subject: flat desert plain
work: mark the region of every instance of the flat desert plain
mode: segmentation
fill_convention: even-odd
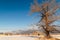
[[[36,38],[25,36],[18,35],[8,36],[4,35],[0,35],[0,40],[34,40]]]
[[[8,35],[9,36],[4,35],[0,35],[0,40],[36,40],[38,38],[36,37],[28,36],[16,35],[10,35],[12,36]],[[52,35],[52,37],[60,39],[60,35]]]

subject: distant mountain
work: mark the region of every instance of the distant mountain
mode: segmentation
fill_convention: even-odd
[[[31,29],[22,30],[18,30],[10,32],[10,33],[15,34],[30,34],[34,32],[34,31],[43,32],[44,32],[44,29],[42,27],[37,29],[33,29],[29,28]],[[60,31],[60,27],[55,27],[56,29]],[[59,32],[54,32],[57,33]]]
[[[30,34],[34,32],[35,31],[40,31],[35,29],[33,30],[34,29],[29,29],[27,30],[22,30],[12,31],[13,34]]]

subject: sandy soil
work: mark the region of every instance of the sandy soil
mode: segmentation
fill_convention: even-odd
[[[1,34],[0,39],[1,40],[35,40],[35,38],[26,36],[19,36],[15,35],[11,36],[7,36],[3,35],[3,37]]]
[[[9,36],[11,35],[8,36],[4,35],[0,35],[0,40],[38,40],[37,37],[30,36],[26,36],[16,35]],[[55,36],[57,35],[51,35],[55,38],[59,38],[60,40],[60,35]]]

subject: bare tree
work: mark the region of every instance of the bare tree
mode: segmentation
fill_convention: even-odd
[[[50,37],[50,32],[56,31],[60,32],[53,27],[57,25],[51,25],[51,24],[59,19],[60,19],[60,16],[56,15],[55,15],[57,10],[58,10],[59,7],[56,1],[57,0],[48,0],[44,1],[40,4],[37,0],[34,0],[34,2],[35,3],[31,4],[31,11],[34,12],[40,12],[38,14],[38,18],[40,15],[41,20],[40,18],[39,25],[37,26],[41,27],[41,25],[44,30],[47,37]]]

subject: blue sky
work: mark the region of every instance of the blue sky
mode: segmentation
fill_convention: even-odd
[[[38,20],[37,19],[33,19],[34,15],[33,16],[29,16],[30,7],[30,3],[34,1],[31,0],[0,0],[0,32],[11,31],[13,30],[26,29],[30,24],[38,22]],[[40,0],[40,1],[41,1],[42,0]]]
[[[32,24],[32,18],[28,15],[29,11],[30,6],[29,8],[30,4],[31,1],[32,3],[32,0],[0,0],[0,31],[2,32],[16,30],[23,29],[27,27],[31,22]]]

